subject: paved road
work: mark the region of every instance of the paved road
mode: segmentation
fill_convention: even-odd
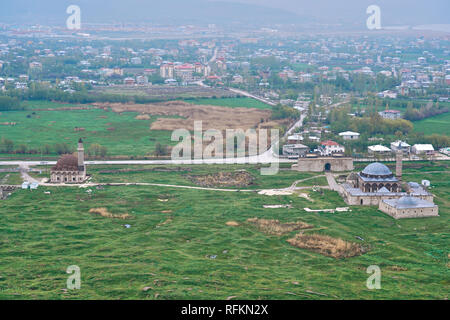
[[[86,165],[149,165],[153,164],[162,165],[168,165],[207,164],[268,164],[281,162],[286,163],[294,163],[296,160],[281,158],[276,154],[273,146],[271,148],[259,155],[255,156],[219,159],[203,159],[181,160],[115,160],[93,161],[85,161]],[[56,164],[56,161],[29,161],[14,160],[10,161],[0,161],[0,166],[5,165],[17,165],[26,168],[31,166],[44,165],[52,165]],[[302,126],[305,115],[302,115],[300,119],[286,132],[285,136],[290,132],[297,128]],[[275,149],[279,144],[275,143]]]
[[[257,96],[245,91],[239,89],[231,88],[227,88],[231,91],[237,94],[246,96],[262,102],[272,106],[276,106],[276,103],[274,103],[264,98]]]

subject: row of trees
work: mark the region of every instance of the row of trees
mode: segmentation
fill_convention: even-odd
[[[449,112],[450,111],[448,107],[441,107],[438,102],[434,103],[436,104],[430,103],[425,106],[423,106],[418,109],[414,108],[411,104],[409,104],[405,113],[404,118],[411,121],[415,121],[420,120],[437,115]]]
[[[272,108],[272,114],[271,119],[275,120],[286,119],[297,119],[300,117],[300,113],[298,110],[279,104]]]
[[[19,99],[7,96],[0,96],[0,111],[7,111],[18,110],[23,109],[23,108],[20,103]]]
[[[62,154],[69,154],[75,152],[68,144],[64,143],[59,143],[52,145],[46,144],[38,148],[31,148],[24,144],[20,144],[16,145],[13,140],[8,139],[4,138],[1,138],[0,143],[0,153],[9,154],[41,154],[46,155],[57,154],[61,155]]]
[[[7,91],[7,96],[0,96],[0,98],[4,97],[18,101],[23,100],[45,100],[81,104],[99,102],[126,103],[130,102],[137,103],[150,103],[161,102],[162,100],[139,95],[126,95],[122,94],[98,93],[89,92],[85,89],[72,93],[63,91],[63,90],[36,85],[32,85],[29,90],[20,90],[12,89]]]
[[[75,150],[70,146],[66,143],[57,143],[53,145],[46,144],[38,148],[31,148],[24,144],[20,144],[16,146],[13,140],[4,138],[0,138],[0,153],[7,154],[32,154],[53,155],[72,154]],[[93,143],[88,147],[87,154],[90,156],[101,157],[105,157],[108,153],[107,148],[97,143]]]
[[[363,117],[350,117],[350,108],[340,108],[338,109],[333,109],[328,113],[327,122],[330,126],[331,130],[336,133],[349,130],[358,132],[362,135],[374,135],[378,134],[389,135],[395,134],[398,132],[405,135],[409,133],[413,130],[413,125],[410,121],[402,119],[393,120],[381,118],[376,112]]]

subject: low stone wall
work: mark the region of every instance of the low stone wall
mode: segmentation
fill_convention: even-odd
[[[0,185],[0,200],[3,200],[7,198],[9,194],[16,190],[17,188],[16,186],[6,185]]]
[[[291,168],[298,171],[305,172],[309,172],[340,171],[352,171],[354,168],[353,163],[353,159],[350,157],[335,158],[333,157],[326,157],[308,158],[299,158],[297,164],[294,164]]]

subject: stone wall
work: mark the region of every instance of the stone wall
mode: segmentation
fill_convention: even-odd
[[[51,171],[50,180],[53,183],[80,183],[86,180],[86,172],[84,171]]]
[[[313,172],[336,171],[352,171],[354,168],[353,163],[353,159],[349,157],[336,158],[332,157],[319,157],[315,158],[299,158],[298,163],[293,165],[291,168],[298,171],[305,172]]]

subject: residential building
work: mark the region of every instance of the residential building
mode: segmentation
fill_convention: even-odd
[[[299,156],[297,157],[305,156],[309,151],[310,150],[309,147],[302,144],[287,144],[283,146],[283,155],[288,156]]]
[[[322,141],[319,147],[319,151],[322,156],[331,156],[335,154],[345,153],[345,148],[337,143],[331,140],[327,140],[329,141]]]
[[[287,140],[288,144],[297,144],[302,141],[304,140],[303,136],[298,134],[296,134],[288,136]]]
[[[391,110],[387,109],[389,110],[385,110],[378,112],[381,117],[385,119],[400,119],[401,117],[401,112],[397,110]]]
[[[407,143],[399,140],[394,142],[393,142],[390,144],[391,150],[395,152],[400,151],[402,151],[404,155],[405,154],[409,154],[411,150],[411,146]]]
[[[424,154],[429,155],[433,155],[435,151],[433,146],[430,144],[416,144],[411,147],[411,152],[417,155]]]
[[[339,137],[340,136],[345,140],[355,140],[359,139],[360,135],[359,133],[350,131],[345,131],[347,132],[343,132],[339,133]]]
[[[374,145],[372,146],[368,146],[368,150],[369,154],[388,154],[392,152],[393,151],[389,148],[382,145]]]

